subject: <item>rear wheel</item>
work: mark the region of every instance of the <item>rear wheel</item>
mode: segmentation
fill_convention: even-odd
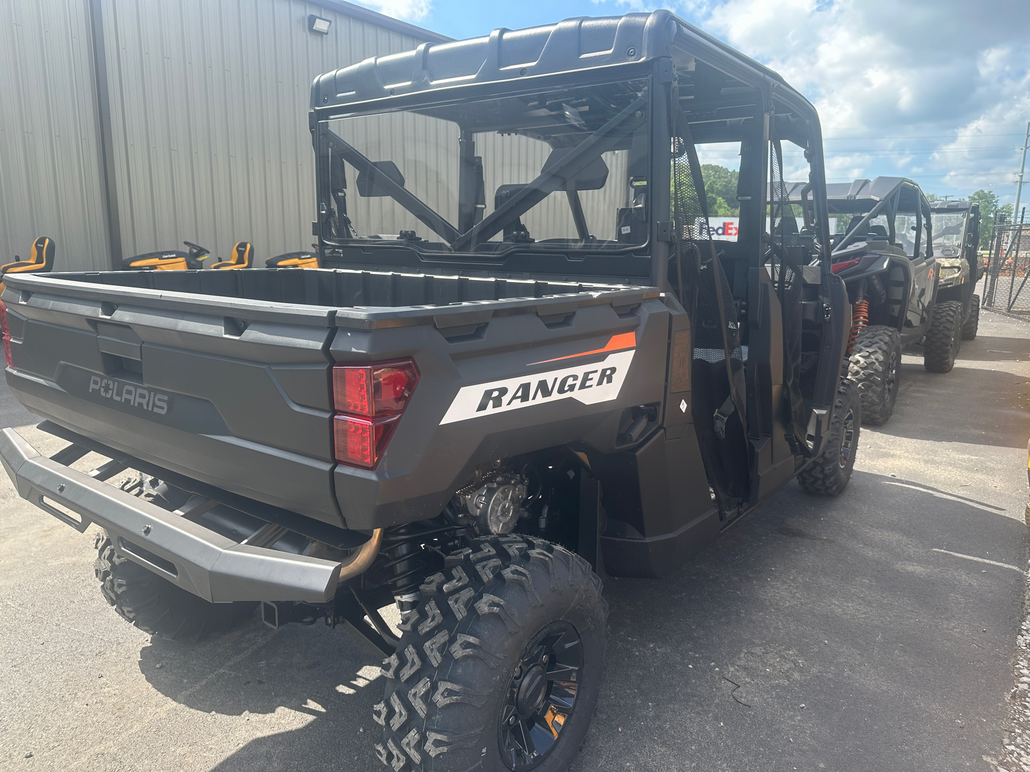
[[[962,304],[957,301],[947,301],[936,305],[930,327],[925,336],[924,343],[924,366],[927,371],[934,373],[949,373],[953,368],[961,342],[961,328]]]
[[[462,772],[475,769],[484,772],[557,772],[568,769],[584,740],[598,697],[605,651],[607,606],[601,595],[601,582],[582,558],[546,541],[511,535],[468,540],[466,548],[446,558],[445,571],[430,576],[422,586],[422,599],[416,612],[402,624],[403,633],[394,655],[384,662],[385,699],[375,707],[374,720],[384,727],[382,741],[374,747],[381,762],[395,770]]]
[[[117,551],[111,538],[104,530],[96,538],[98,553],[94,566],[96,578],[100,581],[103,596],[122,618],[145,632],[174,640],[199,640],[211,633],[226,631],[246,620],[253,613],[256,603],[213,604],[177,586],[128,559]]]
[[[834,496],[843,491],[852,475],[860,432],[861,414],[861,403],[857,387],[852,381],[845,379],[841,383],[837,393],[831,425],[830,436],[822,453],[815,461],[798,475],[798,482],[806,492],[817,495]]]
[[[901,344],[898,330],[887,326],[872,326],[864,329],[855,341],[850,360],[848,377],[857,384],[861,401],[861,414],[863,425],[883,425],[892,417],[898,393],[901,357]]]
[[[962,326],[961,331],[961,336],[962,340],[973,340],[977,337],[980,308],[980,296],[975,294],[971,297],[969,314]]]

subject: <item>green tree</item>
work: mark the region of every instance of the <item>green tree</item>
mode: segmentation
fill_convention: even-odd
[[[734,217],[739,215],[739,208],[735,209],[730,206],[722,196],[710,194],[706,189],[706,195],[710,216],[721,217]]]
[[[936,194],[930,193],[925,193],[925,196],[928,202],[934,202],[939,200],[938,196]]]
[[[980,189],[969,195],[968,200],[980,204],[980,249],[989,249],[995,223],[995,219],[999,209],[999,198],[993,191]],[[1011,212],[1011,206],[1008,206],[1009,212]]]
[[[716,164],[701,164],[701,171],[705,186],[706,197],[709,203],[710,214],[718,216],[727,216],[732,217],[739,216],[739,205],[737,201],[738,172]]]
[[[737,189],[738,171],[728,169],[718,164],[701,164],[701,170],[704,183],[709,215],[715,217],[739,217],[740,208],[737,202]],[[675,183],[671,182],[670,186],[674,205],[675,193]]]

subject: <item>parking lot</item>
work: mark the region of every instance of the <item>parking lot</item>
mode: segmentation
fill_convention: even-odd
[[[665,581],[607,580],[611,636],[606,678],[597,714],[575,770],[952,770],[985,768],[983,757],[1000,753],[1013,675],[1011,661],[1022,612],[1027,551],[1025,466],[1030,392],[1030,327],[1021,321],[985,312],[977,341],[964,342],[957,367],[947,376],[926,374],[918,354],[905,356],[898,408],[888,427],[862,430],[856,472],[845,495],[828,501],[806,496],[793,484],[689,565]],[[20,500],[5,477],[0,483],[0,661],[0,769],[129,770],[374,769],[372,705],[382,697],[377,662],[342,630],[295,626],[273,631],[254,620],[234,633],[193,646],[152,639],[120,620],[101,598],[93,578],[91,541]],[[24,425],[32,419],[3,391],[0,410],[5,425]]]

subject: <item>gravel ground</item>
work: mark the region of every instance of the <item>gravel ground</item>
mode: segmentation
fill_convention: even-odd
[[[1014,665],[1014,685],[1008,696],[1009,708],[1003,754],[998,758],[985,757],[991,772],[1030,772],[1030,567],[1028,567],[1023,619],[1016,643],[1016,650],[1013,661]],[[1027,524],[1030,528],[1030,504],[1028,504],[1025,514]],[[1024,315],[1020,319],[1025,322],[1030,321]]]
[[[1026,593],[1024,601],[1024,616],[1016,643],[1016,652],[1014,656],[1014,685],[1009,694],[1009,710],[1004,743],[1004,753],[999,759],[985,757],[991,772],[1030,772],[1030,612],[1030,570],[1028,570]],[[1028,526],[1030,526],[1030,504],[1024,513]]]

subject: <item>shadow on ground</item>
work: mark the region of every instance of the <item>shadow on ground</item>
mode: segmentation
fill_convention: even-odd
[[[612,631],[605,683],[598,711],[575,770],[792,770],[796,769],[946,771],[981,767],[981,756],[998,748],[1012,644],[1019,625],[1026,542],[1026,526],[988,506],[894,478],[859,472],[840,499],[809,498],[792,485],[679,572],[663,581],[609,579],[606,586]],[[255,739],[216,766],[216,770],[353,768],[377,769],[372,747],[379,734],[369,715],[381,689],[364,650],[339,630],[293,628],[267,633],[254,623],[242,632],[203,645],[240,651],[230,664],[185,690],[198,651],[156,640],[140,653],[140,670],[155,688],[196,710],[237,715],[288,708],[308,711],[313,720],[298,729]],[[992,564],[963,557],[972,545]]]

